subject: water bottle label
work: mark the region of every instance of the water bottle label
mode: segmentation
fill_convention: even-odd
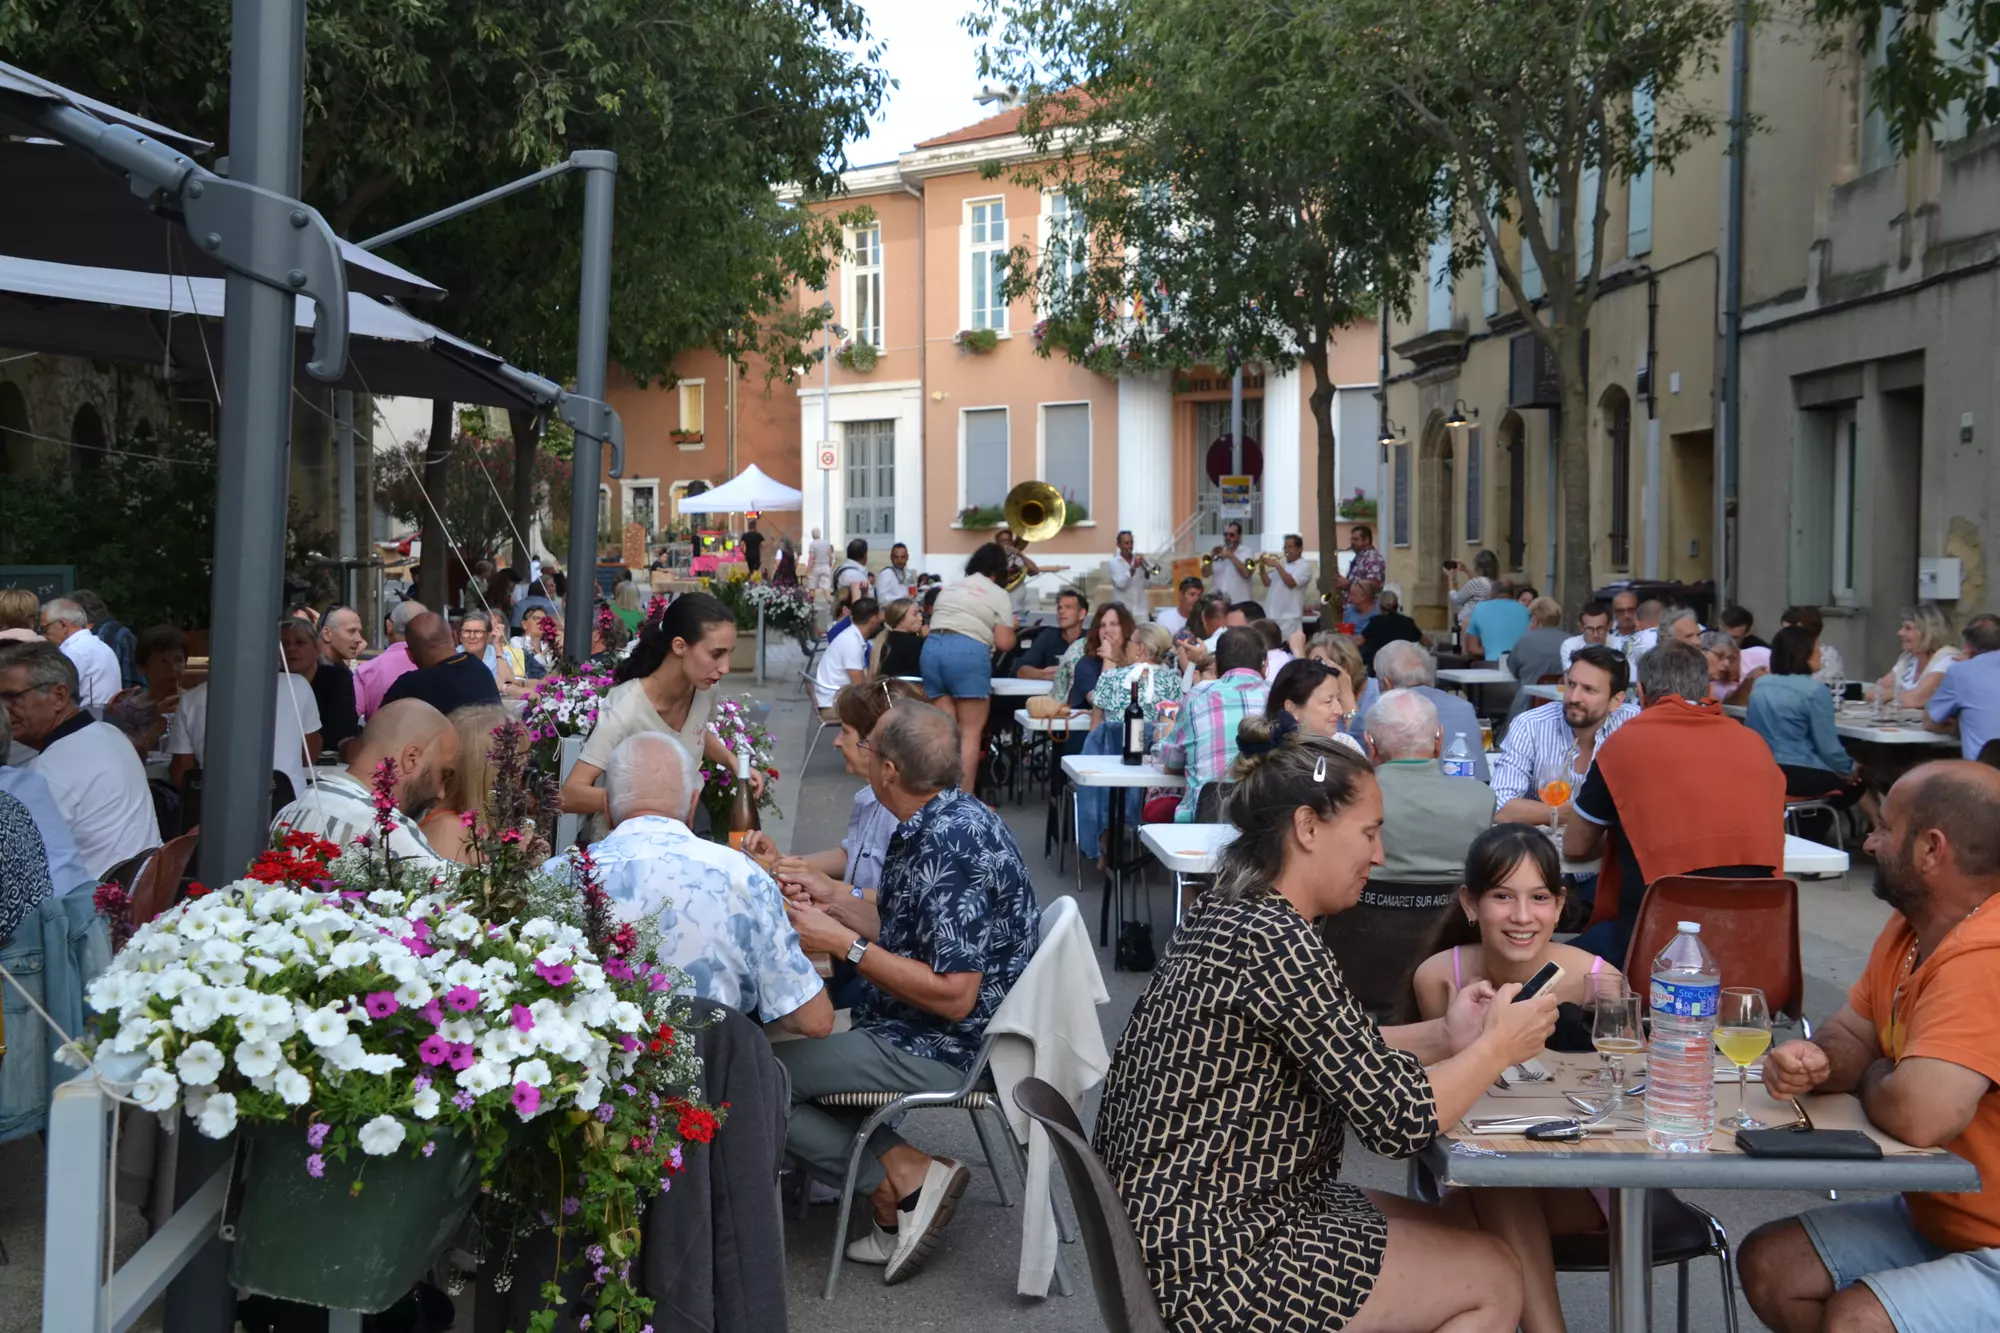
[[[1654,1014],[1693,1019],[1713,1018],[1718,1014],[1720,985],[1666,982],[1655,979],[1650,986],[1649,1005]]]

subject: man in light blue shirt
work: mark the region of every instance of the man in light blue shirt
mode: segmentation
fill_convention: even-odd
[[[1964,653],[1944,675],[1928,703],[1926,729],[1949,734],[1956,727],[1965,760],[1977,760],[1988,743],[2000,737],[2000,617],[1982,613],[1969,619],[1963,631]]]
[[[25,767],[0,764],[0,791],[13,796],[26,808],[40,835],[45,849],[50,883],[54,895],[59,897],[78,888],[94,889],[99,881],[88,870],[46,779]],[[0,709],[0,756],[4,756],[12,743],[11,721],[5,709]]]
[[[1436,658],[1417,643],[1399,641],[1385,645],[1377,654],[1374,665],[1375,678],[1358,703],[1364,715],[1384,692],[1395,689],[1413,689],[1431,703],[1436,712],[1444,751],[1448,753],[1455,738],[1463,738],[1478,781],[1490,783],[1492,779],[1483,744],[1479,719],[1471,703],[1461,697],[1435,688]]]
[[[1480,659],[1497,661],[1529,627],[1530,615],[1528,607],[1509,594],[1483,600],[1474,606],[1467,624],[1467,632],[1471,639],[1466,647]]]
[[[833,1009],[818,973],[801,948],[776,882],[742,852],[695,837],[686,823],[702,790],[695,758],[669,733],[645,732],[627,738],[613,752],[604,773],[612,832],[591,848],[601,884],[622,919],[656,918],[660,932],[658,960],[687,974],[697,995],[728,1006],[754,1019],[806,1037],[822,1037],[832,1031]],[[574,879],[574,862],[564,856],[551,859],[543,869],[554,876]]]

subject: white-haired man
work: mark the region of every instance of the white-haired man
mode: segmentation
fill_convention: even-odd
[[[834,1011],[817,971],[802,950],[777,883],[743,852],[696,837],[687,826],[703,786],[696,760],[671,734],[645,731],[620,742],[607,761],[605,784],[612,831],[590,849],[602,886],[623,919],[656,918],[660,932],[659,961],[685,971],[699,996],[735,1009],[756,1020],[811,1038],[831,1033]],[[545,867],[551,874],[572,878],[575,864],[564,856],[551,859]]]
[[[1468,700],[1435,688],[1436,659],[1419,644],[1399,641],[1386,644],[1377,652],[1373,664],[1375,679],[1359,703],[1365,714],[1382,694],[1395,689],[1413,690],[1430,702],[1438,718],[1438,727],[1447,747],[1453,737],[1462,737],[1474,767],[1474,775],[1481,783],[1490,783],[1491,776],[1481,739],[1481,730],[1477,714]]]
[[[75,704],[96,719],[101,719],[106,706],[122,687],[121,671],[116,653],[110,646],[89,631],[87,613],[77,602],[60,598],[42,604],[40,629],[47,641],[58,646],[75,667],[79,680]]]
[[[406,632],[411,622],[428,611],[424,605],[414,600],[405,600],[399,603],[385,620],[388,645],[381,654],[354,667],[357,706],[363,721],[370,719],[382,706],[390,686],[401,676],[417,669],[417,665],[411,658]]]
[[[1442,749],[1437,710],[1428,698],[1414,689],[1393,689],[1381,695],[1365,716],[1366,735],[1382,794],[1384,813],[1381,838],[1385,860],[1375,877],[1393,884],[1458,884],[1463,876],[1466,854],[1473,840],[1493,822],[1495,799],[1489,786],[1445,776],[1437,760]]]

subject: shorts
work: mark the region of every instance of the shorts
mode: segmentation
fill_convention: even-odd
[[[1901,1196],[1816,1208],[1798,1218],[1838,1290],[1863,1281],[1879,1299],[1898,1333],[1959,1333],[1968,1327],[1967,1311],[2000,1309],[2000,1248],[1953,1252],[1941,1249],[1918,1231]]]
[[[924,640],[921,652],[920,667],[924,692],[932,698],[985,699],[991,695],[992,651],[984,644],[970,636],[948,631],[930,633]]]

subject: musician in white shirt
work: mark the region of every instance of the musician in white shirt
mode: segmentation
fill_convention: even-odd
[[[876,598],[885,607],[891,603],[912,596],[913,579],[907,569],[909,554],[906,544],[897,541],[892,547],[890,553],[890,563],[875,574],[874,579]]]
[[[1107,563],[1114,600],[1121,602],[1143,618],[1146,607],[1147,565],[1143,558],[1135,553],[1133,532],[1122,529],[1116,536],[1116,550]]]
[[[1266,590],[1262,599],[1268,616],[1277,622],[1287,640],[1301,630],[1305,592],[1311,580],[1311,563],[1304,558],[1302,537],[1298,534],[1287,534],[1282,541],[1283,560],[1260,570],[1260,578]]]
[[[1222,548],[1212,559],[1209,587],[1223,593],[1231,604],[1256,599],[1252,587],[1250,562],[1255,553],[1252,547],[1243,542],[1241,523],[1233,519],[1224,526]]]

